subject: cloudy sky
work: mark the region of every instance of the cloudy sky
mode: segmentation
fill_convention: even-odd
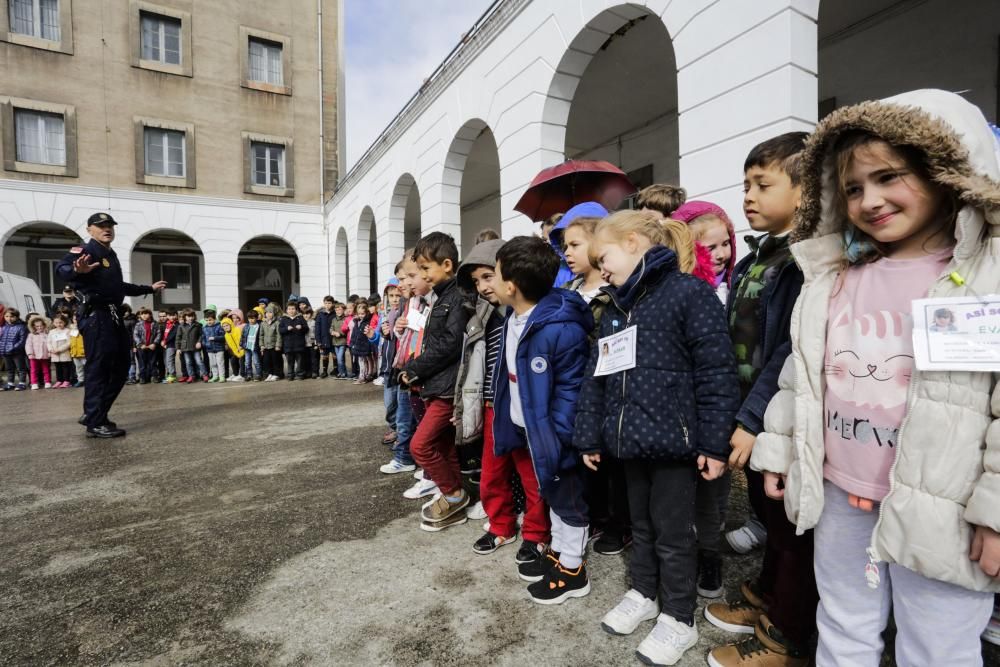
[[[491,4],[493,0],[345,0],[346,117],[347,167],[351,167],[413,94],[459,41],[461,36]]]

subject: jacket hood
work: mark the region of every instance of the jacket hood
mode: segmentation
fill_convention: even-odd
[[[593,328],[593,316],[589,305],[575,292],[559,288],[554,288],[539,301],[531,315],[529,321],[533,323],[555,324],[560,323],[579,323],[587,332]]]
[[[574,219],[582,217],[597,217],[602,218],[608,215],[607,209],[599,203],[590,201],[578,204],[570,208],[559,221],[550,232],[549,237],[550,242],[556,250],[560,257],[563,257],[562,248],[562,237],[565,229]]]
[[[689,225],[698,218],[705,215],[713,215],[719,218],[726,224],[731,244],[732,253],[721,281],[728,283],[734,270],[736,262],[736,239],[735,226],[722,207],[710,202],[701,200],[692,200],[687,202],[670,214],[670,218],[684,222]],[[718,283],[713,281],[714,286],[718,286]],[[701,259],[699,250],[699,264]]]
[[[221,319],[220,324],[224,325],[228,324],[229,325],[231,329],[235,329],[235,325],[233,320],[229,317],[225,317]]]
[[[472,248],[459,267],[457,273],[457,280],[460,287],[467,291],[474,292],[475,288],[470,275],[474,269],[481,266],[496,267],[496,256],[499,250],[506,242],[501,239],[483,241]]]
[[[882,138],[890,144],[911,146],[926,154],[931,180],[958,193],[962,206],[957,218],[955,257],[960,260],[970,257],[979,246],[985,229],[993,236],[1000,235],[1000,146],[981,111],[958,95],[940,90],[925,89],[909,92],[882,100],[866,102],[837,110],[820,122],[804,148],[801,167],[802,197],[796,216],[791,242],[842,232],[847,222],[838,219],[835,208],[836,166],[832,148],[839,137],[848,131],[862,130]]]
[[[658,245],[649,249],[627,280],[618,288],[609,287],[603,288],[611,293],[617,305],[627,312],[638,298],[646,286],[660,280],[664,274],[679,271],[678,259],[675,252],[663,245]]]

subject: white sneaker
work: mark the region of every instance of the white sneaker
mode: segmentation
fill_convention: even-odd
[[[395,459],[380,467],[380,472],[386,474],[395,474],[405,472],[410,472],[416,469],[414,464],[404,464]]]
[[[378,386],[383,386],[385,381],[383,377],[380,376],[373,380],[372,384]]]
[[[487,518],[486,512],[483,508],[481,501],[477,501],[474,505],[470,506],[466,510],[467,517],[472,520],[479,520]]]
[[[636,651],[637,655],[642,662],[648,665],[675,665],[687,650],[698,643],[698,633],[696,627],[687,625],[678,621],[666,613],[661,613],[657,618],[657,622],[653,629],[641,642]]]
[[[659,608],[656,601],[645,597],[634,589],[630,589],[616,607],[605,614],[601,621],[601,627],[610,634],[619,635],[631,635],[643,621],[656,619],[659,613]]]
[[[235,375],[237,376],[233,376],[232,382],[245,382],[245,378],[244,377],[240,375]]]
[[[270,375],[263,381],[268,382],[272,382],[277,381],[278,378],[274,375]]]
[[[424,472],[422,468],[421,468],[419,469],[418,469],[414,472],[413,477],[416,480],[422,480],[424,476]]]
[[[439,493],[438,487],[433,481],[421,479],[403,493],[403,497],[409,499],[417,499],[433,495]]]
[[[754,531],[747,524],[725,534],[725,538],[727,542],[734,551],[739,554],[746,554],[762,545],[762,542]]]
[[[39,385],[37,384],[31,384],[31,390],[37,390],[39,389]]]
[[[46,389],[50,389],[52,388],[52,384],[48,382],[44,383],[44,388]]]

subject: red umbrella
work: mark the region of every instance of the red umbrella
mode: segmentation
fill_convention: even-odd
[[[558,165],[544,169],[535,176],[527,190],[514,207],[518,211],[537,221],[545,220],[555,214],[564,212],[576,204],[588,201],[596,201],[613,211],[625,197],[635,192],[636,188],[621,169],[605,161],[568,160]]]

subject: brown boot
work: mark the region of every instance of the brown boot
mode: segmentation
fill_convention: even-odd
[[[766,606],[762,597],[748,580],[741,584],[740,589],[743,599],[736,602],[727,602],[713,603],[706,606],[704,610],[704,615],[707,620],[717,627],[730,632],[752,634],[759,618],[766,610]]]
[[[754,636],[739,643],[722,646],[711,651],[708,656],[708,664],[712,667],[806,667],[809,661],[808,656],[785,638],[762,612],[754,628]]]

